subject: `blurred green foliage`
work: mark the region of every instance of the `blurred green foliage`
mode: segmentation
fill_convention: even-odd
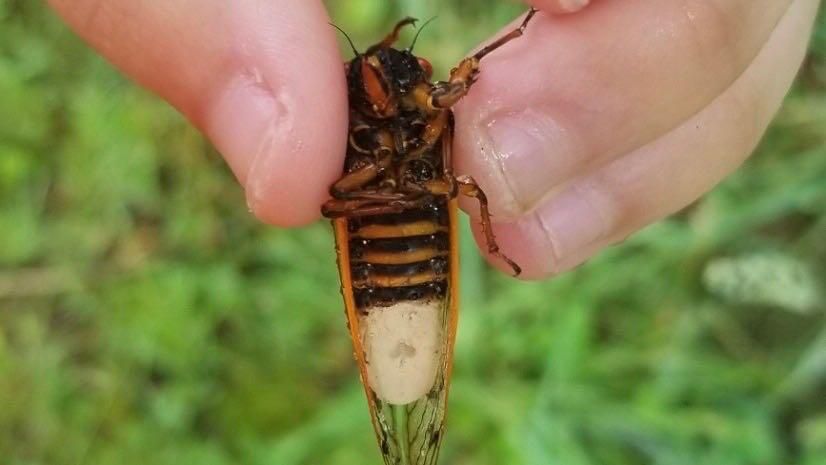
[[[298,231],[277,230],[257,223],[247,212],[240,189],[213,149],[168,106],[129,83],[87,48],[37,2],[0,0],[0,463],[10,465],[322,464],[357,465],[379,462],[343,321],[329,227],[324,223]],[[571,273],[544,283],[517,283],[486,269],[469,243],[464,258],[464,303],[444,464],[663,464],[826,464],[826,333],[823,297],[826,277],[826,22],[821,18],[801,77],[755,157],[716,190],[684,212],[650,228]],[[443,74],[463,53],[518,13],[522,6],[508,2],[347,0],[330,3],[333,18],[361,44],[373,42],[399,16],[439,17],[417,46]]]

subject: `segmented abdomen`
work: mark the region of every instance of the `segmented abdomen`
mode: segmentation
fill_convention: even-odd
[[[441,198],[424,207],[399,213],[370,216],[348,219],[350,264],[354,297],[359,310],[364,313],[375,307],[387,307],[403,301],[443,300],[447,292],[450,269],[450,219],[446,199]]]

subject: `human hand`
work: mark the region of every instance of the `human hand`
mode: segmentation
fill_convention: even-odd
[[[538,15],[522,38],[488,57],[476,86],[457,108],[456,150],[457,172],[472,174],[491,199],[497,237],[503,251],[524,267],[525,278],[545,277],[574,267],[603,248],[690,204],[738,167],[754,149],[790,87],[803,58],[819,1],[815,0],[703,0],[681,1],[644,0],[597,1],[573,16]],[[549,2],[531,0],[539,8]],[[493,262],[505,271],[507,265]]]
[[[524,37],[486,58],[478,84],[457,109],[457,173],[470,173],[485,187],[498,222],[494,227],[504,251],[524,266],[524,276],[538,278],[572,267],[605,246],[693,201],[738,165],[753,148],[782,99],[800,63],[818,2],[814,0],[699,0],[691,1],[629,0],[625,2],[598,2],[573,16],[539,15]],[[125,0],[49,0],[53,7],[78,33],[127,74],[174,105],[212,140],[246,190],[249,205],[258,218],[275,225],[296,226],[315,220],[331,183],[340,175],[348,121],[343,69],[334,32],[321,2],[313,0],[172,0],[162,4]],[[572,11],[583,5],[576,0],[534,0],[543,11]]]

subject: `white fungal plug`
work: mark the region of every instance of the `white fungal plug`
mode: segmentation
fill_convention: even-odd
[[[434,385],[442,353],[442,318],[441,301],[402,301],[387,307],[376,307],[368,309],[367,315],[361,315],[359,323],[364,353],[366,358],[368,383],[379,398],[391,405],[406,405],[419,399],[428,393]]]

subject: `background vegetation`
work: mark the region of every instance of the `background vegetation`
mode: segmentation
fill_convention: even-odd
[[[247,212],[241,191],[213,149],[169,107],[127,82],[69,32],[38,1],[0,0],[0,463],[11,465],[321,464],[356,465],[379,463],[343,322],[330,228],[323,223],[301,230],[279,230],[256,223]],[[755,157],[738,173],[682,214],[656,225],[566,276],[544,283],[518,283],[486,269],[470,245],[464,255],[464,304],[444,465],[623,464],[826,464],[826,335],[823,294],[826,283],[826,22],[822,17],[798,83]],[[472,46],[517,14],[519,4],[478,0],[431,1],[342,0],[330,3],[335,20],[362,45],[376,39],[398,16],[439,16],[419,44],[443,72]]]

